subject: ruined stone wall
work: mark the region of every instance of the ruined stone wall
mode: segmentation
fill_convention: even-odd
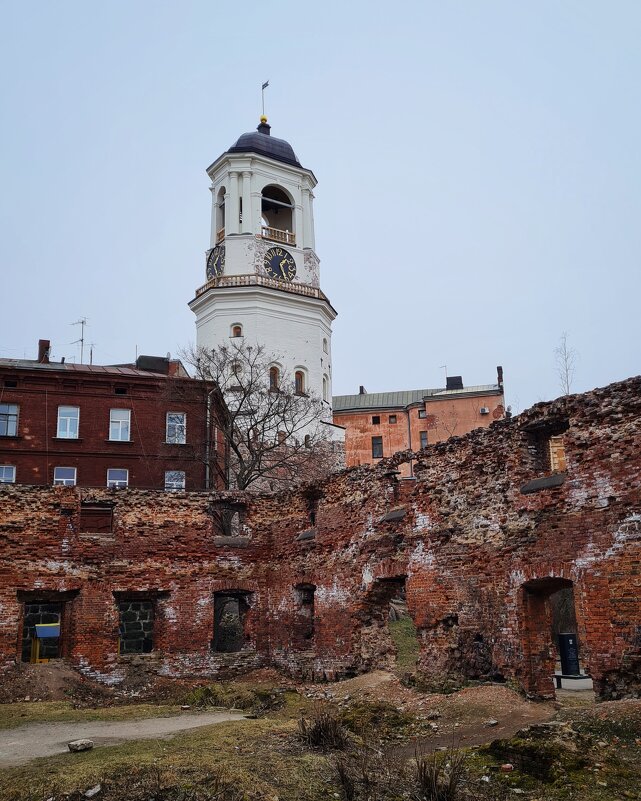
[[[85,672],[115,684],[142,664],[164,675],[221,675],[256,664],[273,664],[296,674],[330,679],[390,664],[395,656],[387,625],[388,604],[402,586],[421,641],[420,669],[424,680],[435,686],[471,678],[511,679],[533,695],[551,695],[554,665],[549,596],[560,589],[573,588],[582,665],[605,698],[640,692],[641,612],[638,601],[641,578],[641,379],[636,378],[582,395],[537,405],[513,420],[504,420],[414,454],[416,480],[399,480],[394,469],[411,456],[402,452],[373,468],[352,468],[304,490],[268,497],[97,490],[55,487],[0,487],[0,659],[5,666],[21,656],[23,605],[29,600],[64,601],[62,654]],[[150,597],[154,603],[154,646],[151,654],[118,655],[118,602]],[[246,645],[236,653],[213,652],[215,593],[242,599]],[[113,533],[80,532],[80,501],[113,502]],[[216,504],[231,501],[243,510],[242,521],[232,534],[222,530]],[[568,469],[554,473],[546,448],[550,436],[562,436]]]

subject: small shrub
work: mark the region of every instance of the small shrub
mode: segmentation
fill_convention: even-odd
[[[454,749],[449,749],[444,752],[435,752],[424,754],[417,750],[415,757],[416,763],[416,782],[418,791],[426,801],[456,801],[462,797],[462,786],[465,774],[466,756],[464,752]]]
[[[331,707],[325,704],[314,704],[309,722],[302,716],[298,723],[300,737],[308,746],[328,750],[334,749],[341,750],[346,748],[349,741],[347,732]]]

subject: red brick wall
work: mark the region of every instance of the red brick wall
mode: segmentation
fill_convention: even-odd
[[[410,457],[402,453],[374,468],[349,468],[312,489],[269,497],[197,493],[177,496],[160,492],[89,490],[43,487],[0,486],[0,663],[11,664],[18,652],[22,592],[76,592],[69,602],[68,659],[88,673],[116,683],[142,663],[167,675],[222,675],[254,664],[274,664],[295,673],[330,678],[390,664],[394,654],[387,628],[387,605],[395,590],[405,582],[409,610],[419,630],[422,677],[435,686],[472,678],[512,679],[533,695],[551,695],[554,652],[549,626],[549,594],[561,585],[573,585],[582,663],[604,698],[641,693],[641,609],[638,603],[641,576],[641,377],[581,395],[537,405],[518,417],[430,447],[416,458],[416,481],[395,482],[389,470]],[[146,593],[156,599],[155,652],[137,659],[118,657],[116,593]],[[247,647],[238,654],[213,654],[213,594],[221,590],[252,593],[246,625]],[[78,507],[81,499],[114,502],[114,532],[105,536],[78,532]],[[568,471],[545,486],[546,472],[533,443],[563,427]],[[210,507],[223,497],[248,505],[240,536],[222,537]],[[314,637],[304,637],[307,624],[298,586],[314,587]]]
[[[129,469],[129,487],[164,488],[165,470],[178,470],[186,472],[186,489],[202,489],[205,485],[204,444],[206,437],[206,392],[211,388],[198,381],[144,374],[122,375],[106,372],[75,371],[71,373],[51,367],[18,371],[0,366],[1,403],[19,404],[18,437],[0,437],[0,463],[16,466],[16,483],[41,485],[53,483],[54,467],[76,467],[77,483],[82,486],[106,486],[107,468]],[[58,406],[75,406],[80,408],[79,439],[57,439]],[[185,445],[166,444],[166,415],[168,411],[185,412],[187,416],[187,441]],[[109,441],[110,409],[127,409],[131,411],[130,442]],[[218,434],[218,468],[212,472],[212,486],[223,487],[224,444]],[[1,386],[8,377],[18,381],[18,387]],[[220,406],[213,402],[213,426],[220,413]],[[115,387],[126,387],[127,395],[115,395]]]

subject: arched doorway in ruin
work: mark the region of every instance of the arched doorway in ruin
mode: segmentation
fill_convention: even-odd
[[[521,672],[522,683],[527,692],[538,697],[554,697],[555,689],[575,685],[575,689],[583,689],[591,683],[586,680],[581,651],[581,642],[577,620],[573,581],[555,575],[530,580],[523,583],[520,590],[520,625],[523,653],[523,664]]]

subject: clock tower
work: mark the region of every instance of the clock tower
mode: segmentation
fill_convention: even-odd
[[[289,375],[299,392],[312,392],[324,401],[327,422],[331,422],[331,325],[337,314],[320,288],[319,261],[315,251],[313,211],[313,190],[317,182],[312,171],[301,166],[290,144],[273,136],[266,118],[262,117],[256,131],[244,134],[207,169],[212,197],[211,238],[205,261],[205,283],[196,290],[196,295],[189,305],[196,317],[198,347],[215,348],[241,337],[249,344],[261,344],[273,359],[275,368]]]

